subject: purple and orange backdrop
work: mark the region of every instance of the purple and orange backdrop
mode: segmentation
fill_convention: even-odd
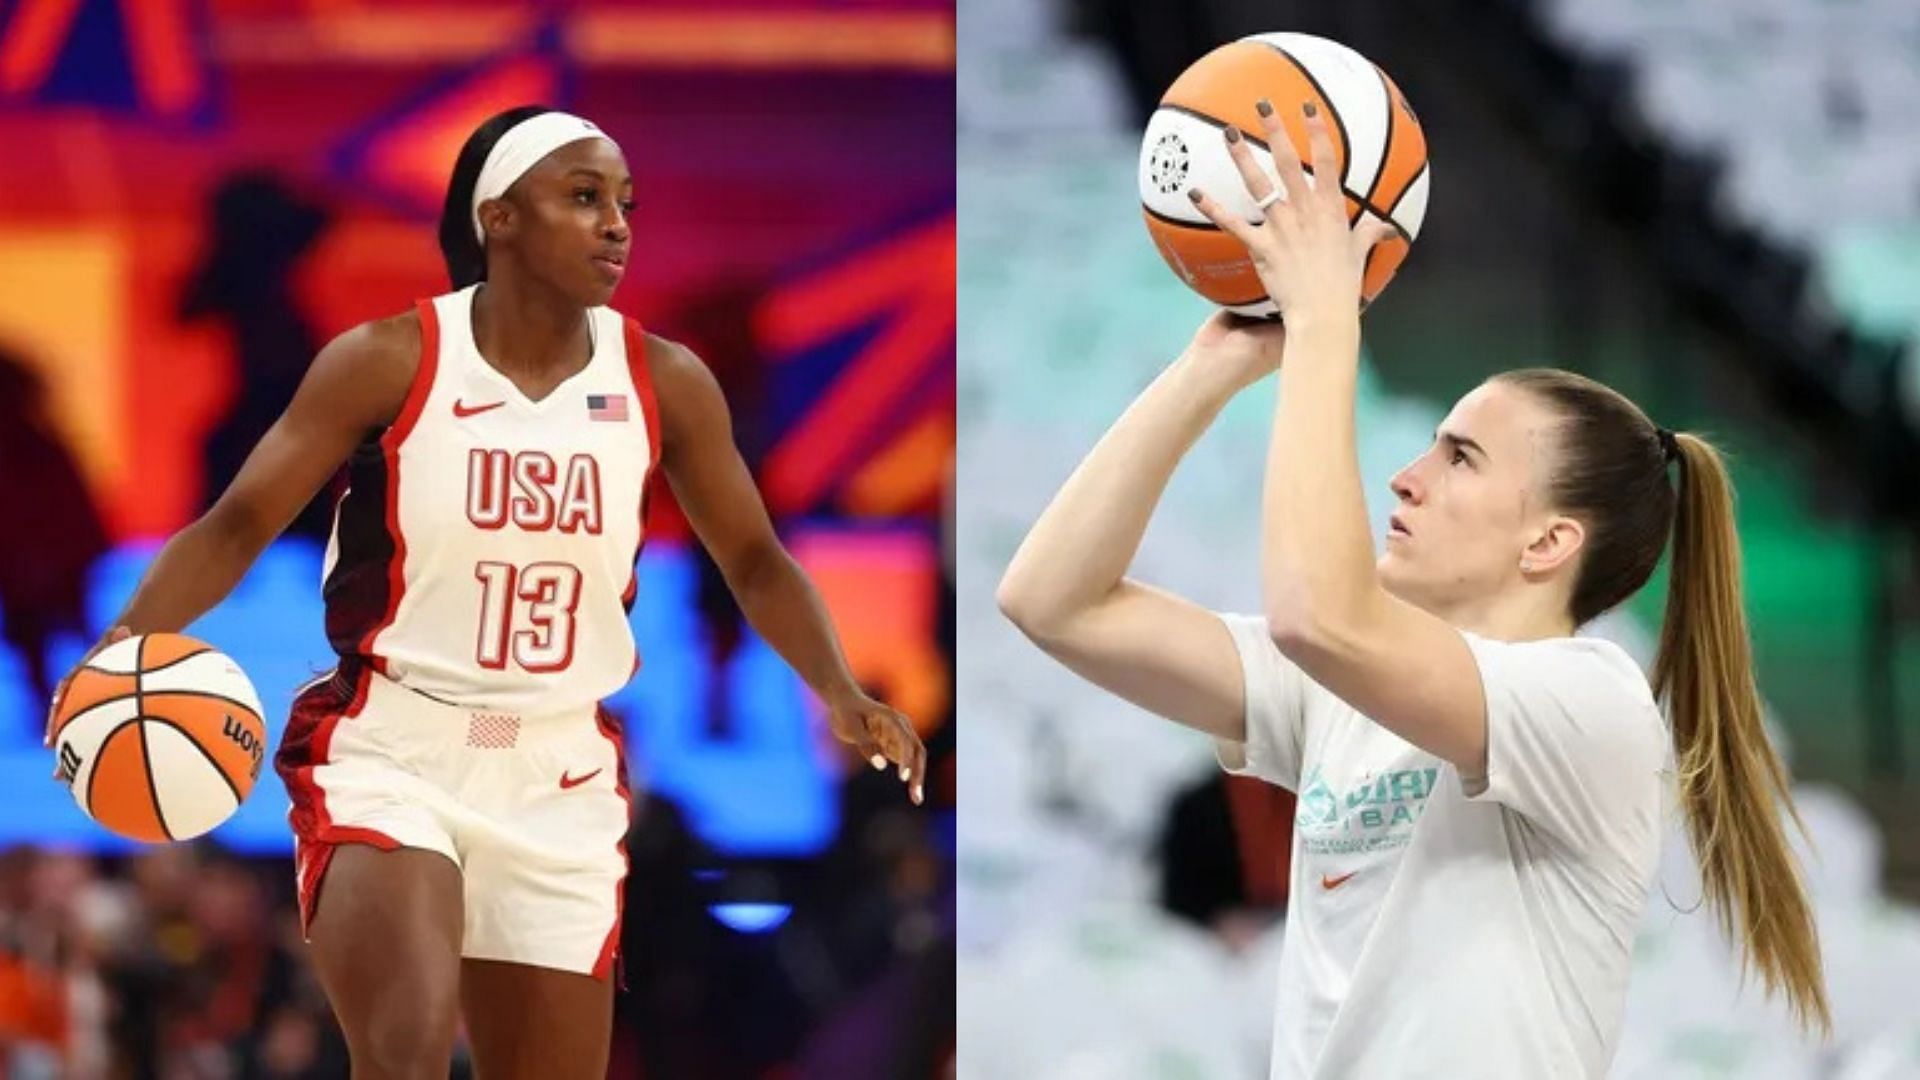
[[[946,670],[937,648],[938,515],[954,437],[953,4],[926,0],[700,0],[696,2],[535,4],[479,0],[3,0],[0,11],[0,343],[41,374],[49,410],[116,544],[159,539],[192,519],[208,493],[202,445],[234,403],[243,374],[227,322],[180,318],[181,293],[209,245],[209,197],[228,176],[265,169],[322,210],[329,222],[293,272],[293,303],[320,340],[448,288],[433,232],[454,154],[477,122],[509,106],[538,101],[590,116],[623,145],[636,176],[635,256],[613,305],[701,353],[721,376],[768,500],[828,598],[858,669],[919,718],[946,711]],[[670,546],[687,530],[666,492],[649,525]]]

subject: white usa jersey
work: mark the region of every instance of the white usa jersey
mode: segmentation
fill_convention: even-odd
[[[328,637],[345,665],[365,664],[411,689],[452,704],[537,715],[590,705],[620,689],[639,662],[627,614],[632,604],[648,487],[659,459],[660,425],[640,326],[606,307],[589,310],[592,352],[588,365],[536,402],[480,357],[471,332],[472,287],[417,304],[422,332],[421,362],[400,413],[386,432],[359,445],[349,462],[349,487],[338,503],[322,581]]]

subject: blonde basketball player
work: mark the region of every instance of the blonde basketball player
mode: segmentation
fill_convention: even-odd
[[[456,291],[344,333],[320,352],[294,399],[216,505],[163,548],[113,633],[179,630],[213,606],[344,460],[350,475],[326,556],[326,627],[340,666],[299,693],[275,763],[290,792],[301,911],[319,976],[345,1032],[356,1078],[446,1077],[458,1018],[464,1013],[480,1078],[605,1076],[629,811],[620,733],[599,705],[640,667],[628,621],[647,498],[659,467],[752,624],[826,702],[834,733],[882,768],[890,759],[919,802],[925,753],[908,720],[858,689],[818,596],[779,540],[731,437],[729,413],[714,378],[696,357],[606,307],[631,255],[632,176],[618,146],[587,120],[529,106],[490,119],[466,141],[454,169],[439,235]]]
[[[1659,858],[1664,771],[1673,767],[1709,903],[1764,981],[1808,1027],[1827,1027],[1828,1011],[1812,917],[1780,821],[1789,806],[1784,773],[1763,735],[1744,618],[1729,483],[1717,452],[1698,436],[1665,432],[1614,391],[1562,371],[1518,371],[1491,378],[1455,404],[1429,450],[1392,478],[1398,511],[1376,561],[1359,481],[1354,423],[1361,267],[1384,228],[1372,219],[1350,231],[1338,187],[1311,188],[1290,142],[1264,101],[1259,109],[1278,172],[1278,188],[1230,132],[1231,151],[1265,221],[1250,226],[1193,191],[1206,216],[1246,244],[1286,327],[1215,317],[1090,453],[1034,527],[1003,579],[1000,605],[1027,634],[1074,671],[1147,709],[1215,736],[1224,766],[1300,792],[1272,1062],[1273,1077],[1602,1077],[1615,1051],[1635,934]],[[1124,576],[1153,508],[1178,460],[1234,394],[1278,368],[1281,385],[1263,491],[1263,617],[1219,616]],[[1651,684],[1618,646],[1573,632],[1644,585],[1671,537],[1673,580]],[[1315,176],[1339,175],[1325,122],[1308,120]]]

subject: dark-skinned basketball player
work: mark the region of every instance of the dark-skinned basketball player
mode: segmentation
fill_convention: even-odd
[[[824,701],[833,732],[879,769],[893,765],[918,803],[926,753],[908,720],[858,687],[817,593],[781,543],[733,441],[728,407],[710,371],[685,348],[650,334],[606,307],[631,255],[631,174],[618,146],[587,120],[529,106],[491,118],[469,137],[454,168],[439,235],[455,291],[345,332],[319,352],[296,396],[216,504],[166,543],[110,635],[180,630],[225,598],[259,554],[345,461],[350,484],[338,507],[324,581],[327,629],[340,665],[299,693],[275,763],[290,792],[302,915],[314,962],[362,1079],[446,1077],[458,1020],[464,1013],[479,1078],[605,1076],[629,810],[620,732],[599,704],[640,666],[628,621],[647,492],[657,465],[751,623]]]

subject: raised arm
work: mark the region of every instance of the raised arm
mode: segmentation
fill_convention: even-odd
[[[1005,573],[997,594],[1001,610],[1037,645],[1084,678],[1149,711],[1223,739],[1244,742],[1246,730],[1243,675],[1236,647],[1222,620],[1197,604],[1125,577],[1151,516],[1177,464],[1235,393],[1272,370],[1283,345],[1278,327],[1240,328],[1223,314],[1205,324],[1188,350],[1149,386],[1081,463],[1032,528]],[[1222,339],[1251,334],[1253,365],[1237,367],[1216,363],[1211,353]]]

